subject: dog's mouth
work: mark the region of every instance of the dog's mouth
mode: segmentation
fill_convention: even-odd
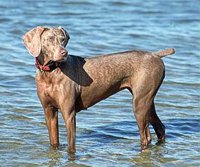
[[[59,62],[63,62],[67,60],[67,55],[62,58],[56,61]]]
[[[65,52],[67,53],[61,56],[60,57],[57,61],[58,62],[62,62],[66,60],[67,60],[68,54],[68,52]]]

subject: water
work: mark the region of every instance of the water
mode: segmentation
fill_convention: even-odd
[[[200,22],[199,11],[200,1],[196,0],[144,1],[136,0],[132,1],[106,0],[95,1],[91,0],[64,0],[56,1],[34,0],[15,1],[11,0],[7,1],[1,0],[0,5],[0,125],[0,166],[153,166],[200,166],[200,67],[200,57],[199,53],[200,41]],[[70,160],[67,151],[66,133],[61,115],[59,115],[61,147],[57,150],[52,150],[50,146],[42,108],[36,94],[34,61],[22,44],[22,36],[25,32],[38,25],[55,26],[63,26],[69,33],[71,37],[68,47],[69,53],[81,56],[85,56],[116,52],[132,49],[139,49],[156,51],[165,48],[172,47],[176,48],[176,54],[163,59],[166,66],[166,77],[156,97],[157,112],[166,127],[167,138],[165,143],[157,145],[155,132],[151,129],[153,140],[148,151],[141,153],[138,129],[132,111],[131,97],[128,91],[123,91],[105,100],[91,108],[78,114],[77,119],[77,152],[74,160]]]

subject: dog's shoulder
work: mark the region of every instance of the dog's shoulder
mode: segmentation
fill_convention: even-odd
[[[77,64],[82,65],[80,64],[85,64],[86,60],[85,61],[85,57],[78,56],[72,55],[68,55],[68,60],[67,58],[68,62],[72,63],[70,64],[75,64],[73,65]]]

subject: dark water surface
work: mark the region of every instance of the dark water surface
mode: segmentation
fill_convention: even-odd
[[[62,0],[58,1],[32,0],[0,0],[0,166],[153,166],[200,166],[200,50],[200,0],[143,1],[139,0],[130,1],[126,0],[101,0],[97,1],[91,0]],[[68,47],[69,53],[82,56],[102,54],[134,49],[157,50],[169,47],[176,47],[176,54],[163,59],[166,66],[166,76],[156,98],[157,112],[166,127],[167,138],[165,143],[157,145],[155,132],[151,129],[153,140],[149,149],[141,154],[138,129],[132,111],[131,97],[128,91],[123,91],[77,115],[77,153],[74,161],[70,160],[67,151],[66,133],[63,121],[60,114],[60,130],[61,146],[58,150],[54,150],[49,147],[49,141],[42,108],[36,94],[34,60],[24,48],[21,37],[25,32],[38,25],[55,26],[62,26],[67,29],[71,37]]]

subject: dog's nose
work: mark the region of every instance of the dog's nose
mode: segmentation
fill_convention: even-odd
[[[67,51],[66,50],[62,50],[61,53],[62,55],[66,55],[67,53]]]
[[[68,53],[67,50],[63,49],[61,49],[60,52],[61,55],[64,56]]]

